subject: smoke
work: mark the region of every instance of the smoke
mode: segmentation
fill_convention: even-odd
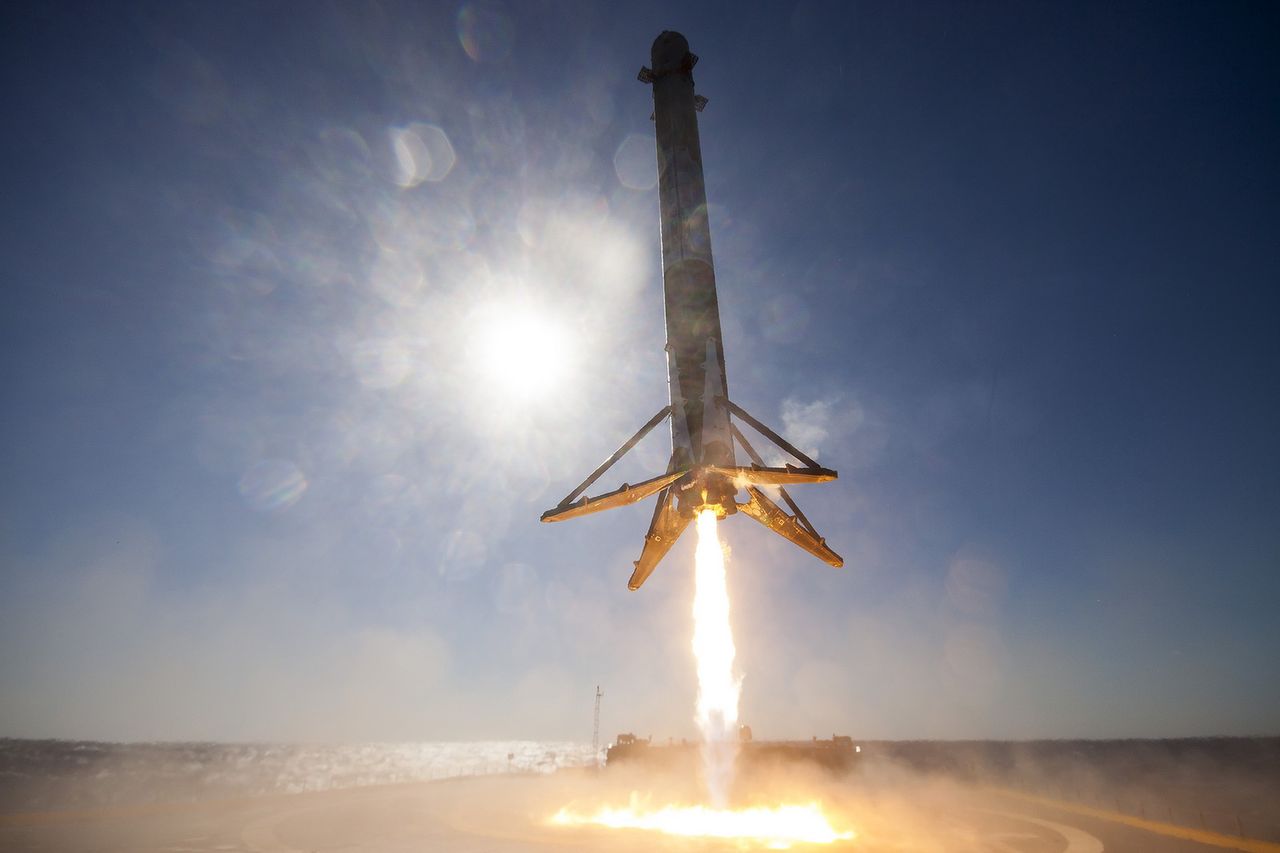
[[[794,444],[812,458],[817,459],[821,448],[828,440],[835,400],[817,400],[806,403],[788,397],[782,405],[783,434]]]

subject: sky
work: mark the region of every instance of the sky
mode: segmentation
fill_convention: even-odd
[[[1280,336],[1277,332],[1280,204],[1280,13],[1266,3],[299,3],[7,4],[0,33],[4,69],[0,254],[0,736],[152,740],[590,739],[595,686],[603,688],[602,735],[693,736],[692,539],[682,540],[638,593],[625,588],[649,518],[648,504],[550,526],[537,519],[667,401],[651,92],[635,79],[658,32],[678,29],[699,56],[700,126],[731,396],[841,475],[835,483],[795,488],[795,497],[847,564],[835,571],[742,517],[724,522],[744,719],[760,738],[847,734],[863,739],[1109,737],[1280,733]],[[670,448],[658,429],[600,484],[606,489],[663,471]]]

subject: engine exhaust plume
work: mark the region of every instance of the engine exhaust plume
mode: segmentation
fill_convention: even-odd
[[[694,626],[692,648],[696,664],[698,683],[695,718],[703,739],[703,766],[710,803],[717,808],[724,808],[727,804],[737,750],[738,709],[742,681],[733,672],[736,651],[732,634],[724,552],[719,540],[716,514],[709,509],[700,513],[697,520],[697,541],[693,614]]]

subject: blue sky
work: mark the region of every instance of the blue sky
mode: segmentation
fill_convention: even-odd
[[[3,271],[0,515],[0,735],[152,739],[428,739],[590,736],[593,688],[604,685],[604,730],[691,736],[694,673],[689,653],[693,542],[681,543],[638,594],[625,589],[649,514],[639,506],[556,526],[536,519],[666,401],[650,94],[634,77],[661,29],[680,29],[700,56],[701,127],[731,395],[842,474],[838,483],[796,489],[799,502],[847,562],[836,572],[742,518],[725,523],[745,718],[762,737],[847,733],[863,738],[1143,736],[1274,733],[1280,716],[1280,450],[1280,339],[1276,332],[1280,163],[1276,10],[1264,4],[345,4],[33,5],[4,12]],[[666,465],[657,433],[617,473],[631,482]]]

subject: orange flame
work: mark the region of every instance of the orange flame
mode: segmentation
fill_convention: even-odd
[[[705,780],[713,807],[668,805],[651,807],[634,793],[627,807],[600,806],[593,814],[576,813],[566,807],[550,818],[550,823],[562,826],[597,825],[615,829],[649,830],[677,836],[729,839],[774,849],[787,849],[797,843],[828,843],[855,838],[854,831],[834,829],[818,803],[754,807],[733,810],[726,808],[737,749],[737,726],[741,681],[733,672],[736,652],[730,623],[724,552],[718,539],[717,518],[713,510],[703,510],[697,518],[696,583],[693,608],[694,628],[692,648],[697,667],[698,689],[695,719],[702,733]]]
[[[631,804],[624,808],[603,807],[591,815],[582,815],[563,809],[551,818],[553,824],[567,826],[593,824],[618,829],[635,829],[655,831],[671,835],[752,841],[771,849],[788,849],[797,843],[828,843],[855,838],[855,832],[837,830],[830,823],[818,803],[726,810],[695,806],[666,806],[653,810],[644,809],[633,795]]]
[[[741,682],[733,673],[736,652],[730,621],[724,552],[718,538],[717,520],[714,511],[704,509],[697,518],[696,581],[693,608],[694,630],[692,648],[697,667],[698,687],[695,719],[702,734],[705,778],[712,805],[719,807],[726,805],[736,756],[738,711]]]

